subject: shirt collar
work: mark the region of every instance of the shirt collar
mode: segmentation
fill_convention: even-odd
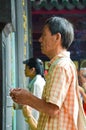
[[[59,54],[52,58],[48,64],[49,68],[51,65],[55,60],[63,57],[70,58],[70,52],[68,51],[64,51],[60,53]]]

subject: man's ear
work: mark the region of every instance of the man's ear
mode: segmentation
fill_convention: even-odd
[[[58,45],[61,43],[61,35],[62,34],[58,33],[56,34],[55,35],[54,40],[57,46]]]
[[[60,40],[61,39],[61,35],[62,34],[58,33],[56,35],[56,40]]]

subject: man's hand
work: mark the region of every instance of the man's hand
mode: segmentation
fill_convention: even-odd
[[[30,93],[29,91],[24,89],[18,88],[14,89],[13,88],[10,92],[10,96],[11,96],[13,101],[19,104],[24,105],[28,105],[28,101]]]

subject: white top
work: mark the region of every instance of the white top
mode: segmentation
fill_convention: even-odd
[[[45,83],[45,82],[44,78],[40,75],[36,75],[30,82],[28,87],[29,91],[33,93],[33,95],[38,96],[36,97],[41,98],[43,90]],[[36,110],[32,108],[32,114],[35,119],[38,120],[39,116],[39,112]]]

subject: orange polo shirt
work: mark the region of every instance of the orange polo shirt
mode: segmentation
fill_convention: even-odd
[[[46,85],[45,85],[42,98],[47,102],[57,105],[59,108],[59,114],[58,114],[53,118],[48,115],[44,113],[40,113],[40,117],[39,117],[37,130],[77,130],[77,126],[78,110],[78,104],[76,92],[76,76],[74,75],[75,71],[75,69],[73,63],[70,62],[69,53],[67,52],[63,52],[65,53],[60,54],[53,58],[50,62],[50,66],[49,71],[46,77]],[[61,60],[59,60],[59,58],[64,58]]]

